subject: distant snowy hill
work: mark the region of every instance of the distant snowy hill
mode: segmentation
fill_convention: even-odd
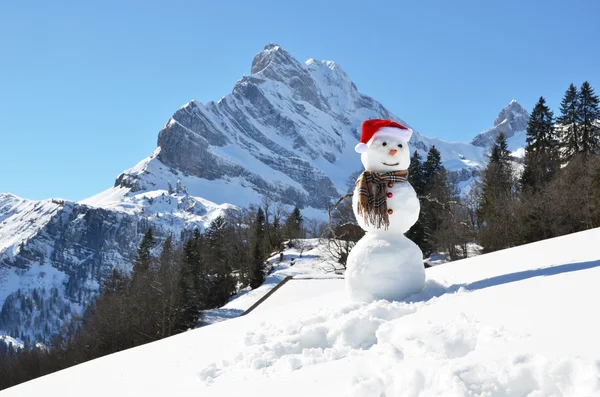
[[[3,397],[54,395],[80,397],[82,388],[88,397],[129,394],[148,397],[169,395],[178,396],[355,396],[359,397],[404,396],[511,396],[600,396],[600,351],[598,347],[599,323],[592,303],[600,300],[600,259],[595,243],[600,237],[600,228],[450,263],[427,270],[427,282],[424,290],[402,302],[379,301],[368,304],[348,302],[341,279],[307,279],[290,281],[249,314],[88,362],[3,391]],[[310,273],[322,260],[316,255],[313,268],[306,262],[302,269]]]
[[[250,73],[235,84],[232,92],[216,102],[202,103],[191,101],[175,112],[158,135],[157,148],[151,155],[117,177],[113,187],[79,203],[58,199],[39,201],[25,200],[9,194],[0,195],[0,333],[40,341],[56,332],[72,312],[80,312],[96,295],[102,280],[113,267],[129,269],[143,233],[152,225],[159,240],[172,233],[179,237],[197,227],[203,228],[217,216],[231,208],[259,204],[264,196],[291,208],[298,204],[306,217],[324,218],[327,205],[347,191],[350,176],[361,168],[359,156],[353,149],[357,142],[362,121],[369,118],[390,118],[409,125],[373,99],[361,93],[340,66],[330,61],[308,60],[302,64],[277,44],[269,44],[253,60]],[[447,142],[421,135],[413,125],[415,131],[410,144],[424,156],[433,144],[440,150],[444,164],[465,192],[486,162],[486,142],[492,140],[493,130],[483,133],[488,139],[478,138],[478,144]],[[524,144],[523,121],[528,114],[514,101],[498,115],[494,131],[504,128],[512,131],[511,150],[516,150]]]

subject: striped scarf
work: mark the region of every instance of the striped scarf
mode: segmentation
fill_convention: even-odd
[[[367,226],[370,224],[375,226],[379,229],[383,227],[386,231],[389,225],[389,221],[387,203],[387,191],[388,183],[396,183],[407,182],[408,170],[401,170],[381,173],[370,171],[364,171],[359,177],[356,182],[356,186],[358,190],[358,214],[362,215]]]

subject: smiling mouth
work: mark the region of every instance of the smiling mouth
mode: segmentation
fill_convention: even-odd
[[[399,165],[399,163],[389,164],[388,164],[384,162],[381,163],[387,166],[395,166]]]

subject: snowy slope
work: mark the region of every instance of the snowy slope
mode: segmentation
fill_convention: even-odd
[[[42,229],[58,211],[60,204],[51,200],[40,201],[26,200],[10,194],[0,194],[0,260],[3,255],[9,258],[13,258],[19,253],[21,244],[26,242]]]
[[[429,269],[426,289],[404,302],[349,303],[345,295],[342,280],[292,280],[250,314],[100,359],[6,390],[5,397],[44,395],[79,396],[83,388],[88,396],[122,395],[230,396],[234,395],[289,396],[321,395],[328,396],[600,396],[600,350],[598,340],[600,325],[592,303],[600,300],[600,256],[594,244],[600,237],[600,228],[447,264]]]

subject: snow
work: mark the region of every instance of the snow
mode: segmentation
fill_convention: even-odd
[[[10,194],[0,194],[0,258],[5,255],[11,258],[18,254],[20,244],[25,242],[39,232],[58,212],[62,205],[56,200],[46,200],[42,201],[26,200]]]
[[[191,226],[207,227],[214,219],[229,209],[236,209],[235,203],[248,204],[244,198],[240,201],[234,199],[240,197],[239,190],[235,188],[236,184],[231,184],[224,181],[209,181],[197,178],[174,174],[156,158],[161,149],[157,149],[152,155],[129,170],[125,173],[139,173],[147,176],[145,183],[149,184],[143,190],[132,192],[130,188],[116,186],[80,202],[91,207],[102,208],[131,215],[144,216],[154,220],[165,230],[172,230],[177,234],[184,228]],[[207,192],[213,189],[227,198],[223,197],[220,205],[205,198]],[[168,186],[170,182],[174,190],[178,179],[186,192],[174,192],[169,195]],[[254,199],[258,201],[259,197],[257,193]]]
[[[255,157],[251,155],[248,151],[243,149],[237,145],[231,144],[226,146],[213,148],[213,152],[223,158],[231,162],[244,164],[245,167],[252,170],[262,176],[265,177],[269,176],[269,178],[294,187],[304,193],[307,194],[304,188],[297,182],[292,179],[287,175],[270,167]]]
[[[0,308],[9,295],[19,289],[26,290],[31,290],[35,288],[39,290],[45,289],[47,292],[53,287],[63,290],[63,284],[68,280],[68,276],[63,272],[54,267],[37,263],[27,269],[6,268],[0,268]]]
[[[110,188],[98,194],[83,200],[79,203],[95,207],[103,207],[110,208],[117,204],[126,199],[127,195],[130,191],[130,189],[124,187],[119,186]]]
[[[450,255],[446,252],[434,252],[427,258],[424,261],[431,266],[437,266],[451,261]],[[467,252],[466,258],[469,258],[480,255],[483,249],[484,248],[475,243],[468,243],[466,248]],[[461,246],[457,247],[462,250]]]
[[[464,166],[460,168],[474,167],[483,168],[487,162],[486,150],[480,147],[474,146],[468,143],[454,142],[448,142],[435,138],[420,136],[420,140],[424,142],[427,146],[429,150],[434,145],[440,152],[444,166],[448,163],[451,170],[457,170],[458,168],[452,167],[452,164],[457,165],[458,163],[449,162],[454,159],[466,160],[468,161],[463,161]],[[427,153],[426,151],[420,151],[420,154],[425,158]]]
[[[425,289],[401,302],[376,301],[367,304],[350,302],[345,294],[343,279],[307,279],[290,281],[251,313],[133,349],[101,358],[3,391],[5,397],[44,395],[79,396],[84,389],[87,396],[124,395],[230,396],[234,395],[289,396],[323,395],[336,396],[600,396],[600,351],[597,340],[600,324],[591,303],[600,300],[600,257],[595,243],[600,237],[600,229],[587,231],[450,263],[428,269]]]
[[[273,289],[288,276],[313,279],[320,278],[330,279],[337,277],[327,272],[329,262],[326,251],[327,247],[325,240],[313,239],[295,240],[295,247],[284,250],[283,261],[279,261],[280,255],[276,254],[266,261],[273,267],[273,271],[261,286],[253,290],[247,288],[241,291],[233,297],[223,307],[205,312],[205,316],[200,325],[207,325],[235,317],[240,315]]]
[[[517,131],[514,135],[507,139],[507,143],[509,151],[511,151],[513,156],[516,157],[523,158],[525,154],[525,151],[527,134],[526,129],[522,131]]]
[[[20,341],[12,337],[5,335],[0,335],[0,348],[3,344],[6,346],[11,346],[14,348],[20,349],[24,347],[23,343]]]
[[[347,293],[351,300],[363,302],[370,302],[381,299],[394,300],[401,300],[422,289],[425,282],[425,273],[423,263],[423,255],[419,247],[401,233],[381,230],[377,232],[369,231],[358,241],[348,256],[348,263],[345,275]]]
[[[209,180],[183,174],[178,171],[165,166],[155,155],[158,151],[134,167],[124,172],[126,174],[143,176],[141,190],[136,192],[131,192],[131,189],[119,186],[110,188],[100,194],[84,200],[79,203],[95,207],[109,209],[134,215],[145,212],[162,214],[165,209],[171,212],[174,208],[167,208],[150,205],[143,199],[168,194],[168,182],[175,189],[176,181],[180,179],[181,185],[185,187],[187,194],[182,193],[173,195],[179,199],[186,196],[203,204],[208,212],[220,213],[225,210],[236,208],[247,208],[250,204],[258,205],[262,202],[263,196],[253,189],[244,177],[231,177],[224,179]],[[307,209],[310,213],[321,219],[326,216],[323,210]],[[267,172],[274,173],[264,167],[261,171],[264,176]],[[188,217],[183,213],[179,213],[184,218]],[[291,210],[290,205],[284,208]],[[236,149],[240,154],[242,150]],[[283,178],[283,174],[279,175]]]

